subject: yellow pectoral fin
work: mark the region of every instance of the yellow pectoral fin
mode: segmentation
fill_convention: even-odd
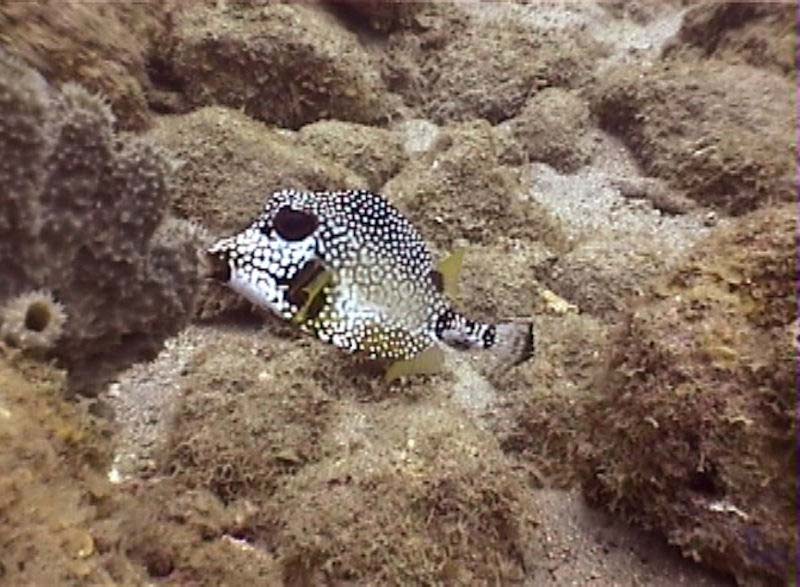
[[[464,254],[464,249],[456,249],[446,258],[439,263],[438,270],[442,277],[444,291],[448,296],[457,297],[459,289],[459,280],[463,262]]]
[[[301,289],[308,295],[303,305],[291,319],[294,324],[302,324],[306,321],[310,309],[314,306],[318,299],[322,294],[325,288],[332,282],[333,276],[332,272],[325,270],[317,275],[310,284]]]
[[[440,372],[444,363],[444,353],[438,346],[434,345],[426,349],[410,359],[397,361],[390,366],[385,375],[385,381],[388,383],[406,375],[431,374]]]

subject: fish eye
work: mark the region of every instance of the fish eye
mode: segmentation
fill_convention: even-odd
[[[273,219],[273,225],[279,236],[288,241],[299,241],[309,236],[315,231],[319,224],[317,217],[313,214],[292,209],[288,207],[283,207],[277,213]]]

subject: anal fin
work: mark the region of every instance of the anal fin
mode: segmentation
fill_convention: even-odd
[[[434,344],[410,359],[395,361],[387,370],[385,376],[385,381],[389,383],[403,376],[409,375],[432,374],[440,372],[444,363],[444,351]]]

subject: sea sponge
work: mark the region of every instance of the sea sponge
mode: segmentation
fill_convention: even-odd
[[[23,349],[35,351],[43,351],[51,349],[62,334],[67,317],[63,306],[55,300],[51,292],[45,291],[34,291],[11,298],[0,310],[0,338],[11,345]]]
[[[23,293],[41,289],[55,292],[71,319],[63,325],[63,333],[50,351],[69,368],[73,384],[97,382],[117,366],[153,355],[166,337],[176,333],[190,318],[199,284],[197,242],[187,231],[177,231],[164,224],[172,164],[158,147],[145,139],[113,133],[114,117],[105,101],[75,84],[66,84],[59,92],[47,84],[40,75],[5,52],[0,52],[0,165],[0,183],[6,190],[0,209],[0,264],[4,269],[4,278],[0,284],[0,304]],[[39,344],[16,336],[20,344]]]

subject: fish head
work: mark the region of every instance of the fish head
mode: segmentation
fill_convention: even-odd
[[[261,215],[248,227],[239,233],[222,239],[213,244],[205,253],[206,276],[226,285],[258,306],[268,309],[287,319],[293,318],[304,302],[298,293],[301,286],[307,285],[309,268],[318,266],[317,253],[317,233],[320,224],[318,219],[313,213],[294,207],[290,202],[274,202],[270,201]]]

